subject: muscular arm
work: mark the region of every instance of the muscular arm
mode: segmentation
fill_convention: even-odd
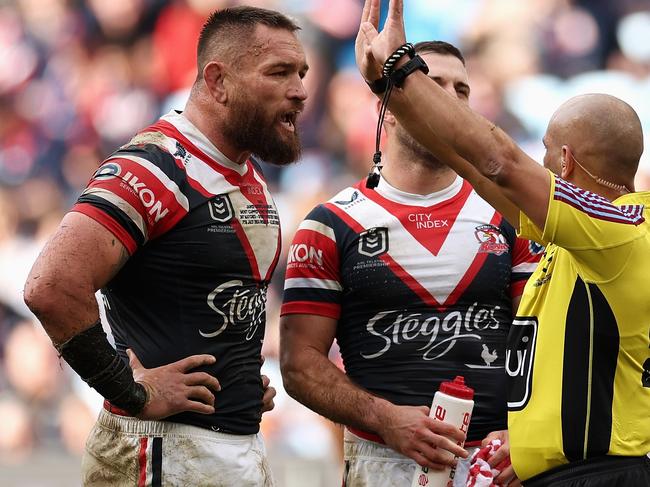
[[[451,167],[455,168],[455,172],[470,183],[477,193],[503,216],[515,229],[519,229],[519,208],[507,197],[502,189],[496,183],[479,172],[474,166],[454,152],[449,146],[445,144],[437,138],[432,136],[431,143],[436,144],[439,148],[438,152],[445,155],[443,160],[450,161],[446,163]]]
[[[285,388],[290,395],[313,410],[336,422],[379,434],[388,446],[412,458],[421,465],[437,469],[452,462],[452,456],[440,450],[447,450],[458,456],[466,457],[466,452],[447,437],[457,440],[463,440],[463,433],[447,424],[434,420],[428,416],[428,407],[399,406],[369,393],[356,385],[328,359],[328,353],[336,333],[337,321],[328,317],[295,314],[282,317],[281,323],[281,369]]]
[[[107,393],[115,393],[116,385],[125,392],[121,396],[117,390],[116,399],[139,387],[131,381],[130,373],[124,374],[114,360],[117,356],[98,325],[99,313],[94,293],[108,283],[129,258],[124,246],[104,227],[87,216],[73,211],[64,217],[56,233],[48,242],[36,261],[27,279],[24,296],[25,302],[39,319],[52,341],[75,371],[91,385],[93,379],[111,370],[109,379],[103,378],[101,385],[93,385],[99,392],[119,406]],[[160,419],[186,410],[210,415],[214,410],[214,391],[221,389],[218,380],[205,372],[192,372],[196,367],[214,363],[215,357],[208,355],[193,355],[168,365],[146,370],[131,350],[127,350],[134,381],[146,390],[144,406],[132,412],[142,419]],[[73,355],[60,350],[74,342],[76,350]],[[87,341],[87,331],[95,332],[93,342]],[[100,353],[103,365],[98,368]]]
[[[47,243],[33,266],[26,282],[24,296],[25,302],[38,318],[55,344],[60,344],[89,327],[99,319],[99,312],[95,296],[95,292],[109,282],[128,259],[128,253],[122,243],[118,240],[104,227],[87,216],[80,213],[71,212],[64,217],[57,231]]]
[[[313,315],[288,315],[281,318],[281,369],[285,389],[291,396],[311,409],[335,422],[355,427],[368,432],[377,432],[381,424],[381,410],[390,408],[390,403],[367,392],[352,383],[346,374],[329,360],[328,353],[335,337],[337,321],[330,318]]]
[[[390,110],[413,137],[477,187],[477,191],[516,227],[519,220],[513,221],[512,208],[504,207],[504,202],[510,201],[525,213],[539,228],[543,228],[546,218],[550,188],[548,172],[523,152],[506,133],[448,94],[423,73],[419,72],[408,77],[402,90],[394,90],[390,103]],[[501,191],[494,191],[490,185],[466,167],[464,161],[470,163],[484,178],[495,183]],[[455,156],[448,153],[445,145],[454,150]]]

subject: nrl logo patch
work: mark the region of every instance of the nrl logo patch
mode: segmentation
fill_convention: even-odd
[[[388,228],[380,227],[375,228],[372,228],[361,233],[359,237],[358,250],[359,254],[371,257],[377,256],[387,252],[389,248]]]
[[[475,228],[475,235],[480,245],[478,251],[480,253],[490,253],[498,255],[501,255],[509,251],[509,246],[507,241],[498,227],[490,224],[482,225]]]
[[[233,218],[234,214],[233,207],[226,193],[221,195],[217,195],[208,202],[208,206],[211,218],[220,223],[225,223],[229,221]]]

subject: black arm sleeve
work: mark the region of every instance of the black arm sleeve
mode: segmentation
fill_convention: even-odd
[[[112,404],[128,412],[134,416],[141,412],[146,404],[147,398],[146,389],[140,384],[134,381],[131,370],[119,356],[108,340],[99,320],[89,328],[74,336],[62,344],[56,347],[59,353],[78,375]]]

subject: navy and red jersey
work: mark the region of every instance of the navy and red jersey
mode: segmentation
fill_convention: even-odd
[[[263,392],[260,374],[260,356],[265,327],[265,307],[267,286],[278,260],[280,249],[280,228],[277,211],[259,167],[251,160],[241,165],[230,161],[180,113],[171,112],[143,131],[103,162],[72,209],[88,215],[113,233],[131,254],[125,265],[102,290],[107,314],[118,352],[126,359],[125,348],[132,348],[146,368],[161,366],[194,354],[213,354],[217,363],[203,369],[217,378],[223,389],[216,394],[216,412],[211,415],[185,413],[173,416],[169,420],[236,434],[253,434],[259,430]]]
[[[512,298],[521,294],[525,282],[536,266],[541,248],[517,238],[515,230],[460,177],[449,188],[427,196],[411,195],[392,188],[383,178],[375,191],[367,189],[364,182],[345,189],[326,203],[315,208],[300,225],[289,251],[282,314],[313,314],[338,319],[336,336],[347,375],[359,386],[396,404],[429,406],[440,382],[462,375],[475,392],[475,407],[468,435],[468,441],[480,440],[492,430],[506,429],[506,375],[504,371],[505,344],[512,317]]]

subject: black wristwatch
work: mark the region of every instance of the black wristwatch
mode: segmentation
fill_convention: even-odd
[[[385,92],[387,88],[388,81],[387,77],[382,76],[382,77],[375,80],[371,82],[366,81],[366,82],[373,93],[377,94],[381,94]]]
[[[416,55],[405,64],[391,73],[390,78],[394,86],[398,87],[402,86],[406,78],[415,71],[420,70],[426,74],[430,71],[427,65],[424,61],[419,55]]]

